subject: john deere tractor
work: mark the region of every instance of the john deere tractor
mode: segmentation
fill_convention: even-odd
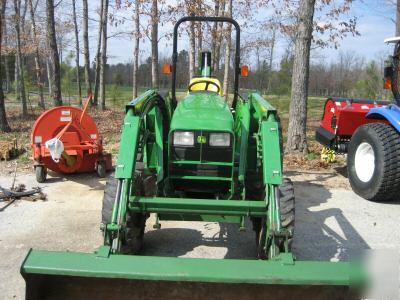
[[[97,298],[186,299],[224,298],[263,299],[268,295],[278,298],[334,298],[347,296],[355,271],[349,263],[314,262],[296,261],[291,251],[295,217],[295,199],[292,181],[283,177],[281,132],[277,111],[259,93],[251,92],[246,96],[239,96],[239,76],[247,74],[247,68],[240,65],[240,28],[235,20],[223,17],[191,17],[181,18],[174,27],[172,66],[164,66],[165,73],[172,73],[172,87],[170,93],[164,95],[155,90],[149,90],[127,104],[115,174],[107,181],[103,200],[102,221],[104,244],[93,254],[31,250],[23,264],[21,271],[26,281],[28,298],[65,297]],[[251,219],[257,250],[253,260],[176,258],[139,255],[144,247],[146,222],[151,214],[155,215],[155,227],[159,229],[161,220],[218,222],[237,223],[239,228],[245,229],[247,217]],[[229,22],[236,28],[236,49],[232,105],[223,97],[220,80],[212,76],[211,53],[206,51],[201,53],[199,76],[190,81],[186,95],[178,102],[176,94],[177,47],[178,27],[185,21]]]

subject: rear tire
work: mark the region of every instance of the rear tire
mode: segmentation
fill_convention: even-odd
[[[47,175],[47,171],[46,167],[39,165],[35,167],[35,173],[36,179],[38,183],[42,183],[46,181]]]
[[[126,217],[126,228],[122,240],[122,253],[138,254],[143,246],[143,241],[146,219],[146,215],[141,213],[132,213],[128,211]],[[114,176],[114,173],[111,173],[107,180],[103,198],[102,215],[102,224],[110,224],[117,191],[118,181]],[[135,195],[141,196],[143,192],[143,182],[140,173],[135,175],[133,183]]]
[[[358,128],[350,141],[347,159],[347,163],[348,177],[353,191],[360,196],[368,200],[375,201],[389,201],[398,199],[398,194],[400,187],[400,135],[392,126],[380,123],[373,123],[364,125]]]

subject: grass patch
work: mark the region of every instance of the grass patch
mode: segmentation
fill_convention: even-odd
[[[103,111],[98,109],[90,108],[89,113],[94,119],[103,138],[103,143],[106,151],[110,152],[115,158],[118,153],[121,126],[124,116],[124,108],[127,103],[132,100],[132,88],[125,86],[118,86],[108,85],[106,92],[106,104],[109,110]],[[20,103],[15,101],[15,95],[9,92],[6,96],[6,106],[9,122],[14,132],[0,135],[0,140],[5,140],[9,141],[16,138],[19,147],[25,149],[25,153],[19,157],[18,162],[26,165],[30,164],[30,133],[34,122],[43,111],[37,107],[38,96],[30,93],[30,114],[28,118],[24,119],[21,118],[21,107]],[[315,162],[316,168],[320,168],[319,162],[321,146],[315,140],[315,130],[319,124],[326,98],[316,97],[309,97],[308,104],[307,137],[308,139],[310,152],[300,160],[296,159],[294,164],[308,168],[308,162]],[[284,95],[263,95],[277,110],[281,118],[283,137],[284,142],[286,142],[287,136],[287,129],[289,117],[290,96]],[[63,97],[65,105],[78,105],[78,101],[77,97]],[[177,93],[178,100],[186,95],[186,91],[180,89]],[[46,99],[47,107],[51,107],[52,103],[49,97]],[[140,94],[147,89],[139,89]]]

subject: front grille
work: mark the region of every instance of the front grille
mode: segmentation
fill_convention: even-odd
[[[195,146],[191,147],[177,146],[173,146],[172,149],[171,153],[172,153],[173,160],[177,160],[196,161],[200,160],[200,147]]]
[[[180,164],[173,164],[171,167],[171,175],[176,176],[199,176],[222,177],[231,177],[231,172],[232,168],[228,166],[218,166],[202,165]]]
[[[172,159],[176,161],[183,160],[197,161],[208,162],[224,162],[224,163],[232,161],[233,141],[233,136],[231,136],[231,146],[227,147],[215,147],[209,145],[209,132],[194,132],[194,139],[195,141],[194,146],[177,146],[171,145],[171,151]],[[204,136],[206,139],[206,143],[202,144],[197,142],[199,136]]]

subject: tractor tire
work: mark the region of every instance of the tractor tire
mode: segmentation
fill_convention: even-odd
[[[46,181],[47,175],[47,171],[46,167],[39,165],[35,167],[35,173],[36,179],[38,183],[44,183]]]
[[[122,252],[126,254],[138,254],[143,246],[144,228],[145,230],[146,215],[139,213],[133,213],[127,212],[126,219],[126,229],[122,238]],[[109,224],[111,221],[114,204],[117,191],[118,180],[114,178],[114,172],[109,175],[107,180],[103,198],[102,215],[102,224]],[[136,173],[135,178],[133,183],[136,196],[143,194],[143,181],[140,173]]]
[[[279,187],[280,198],[279,205],[280,216],[281,222],[281,226],[285,229],[292,233],[288,240],[288,250],[291,251],[295,226],[295,202],[294,187],[292,181],[288,178],[284,178],[282,183]],[[253,221],[253,228],[256,233],[256,238],[257,254],[258,258],[264,260],[268,258],[266,252],[264,248],[266,236],[266,226],[264,218],[259,218]],[[285,251],[284,242],[283,240],[278,246],[280,251],[283,252]]]
[[[358,128],[352,137],[349,146],[347,160],[348,177],[353,191],[360,196],[368,200],[380,202],[381,201],[389,201],[399,199],[398,193],[400,189],[400,135],[392,126],[381,123],[365,124]]]
[[[105,178],[106,176],[106,162],[102,160],[103,161],[98,161],[97,163],[96,170],[97,176],[101,178]]]

